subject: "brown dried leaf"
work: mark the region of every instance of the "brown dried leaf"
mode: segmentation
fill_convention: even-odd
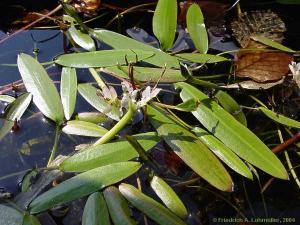
[[[254,53],[246,53],[238,54],[237,57],[238,58],[235,65],[235,75],[239,77],[249,77],[254,80],[258,82],[264,82],[278,80],[284,76],[288,74],[289,70],[288,66],[293,59],[291,55],[285,53],[271,52],[256,52]]]

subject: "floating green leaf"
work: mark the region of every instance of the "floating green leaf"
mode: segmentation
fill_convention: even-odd
[[[12,121],[7,120],[3,119],[0,118],[0,140],[10,132],[14,125],[14,122]]]
[[[101,193],[97,192],[95,192],[89,196],[85,205],[83,214],[82,219],[82,225],[111,225],[108,211],[107,206],[103,197]]]
[[[134,66],[133,69],[133,76],[136,81],[145,82],[150,82],[157,83],[155,82],[164,83],[172,83],[186,80],[186,78],[182,75],[180,70],[170,69],[158,68],[144,67],[140,67]],[[122,66],[122,69],[120,69],[116,66],[112,67],[107,67],[103,70],[106,72],[120,77],[128,79],[128,66]]]
[[[243,125],[234,119],[235,118],[231,115],[206,95],[194,87],[186,83],[176,83],[175,87],[181,89],[180,95],[183,101],[187,101],[188,99],[195,98],[202,102],[201,103],[196,111],[192,112],[193,114],[207,130],[219,139],[228,147],[239,156],[259,168],[275,177],[283,179],[288,179],[288,175],[284,167],[280,161],[271,151],[259,138]]]
[[[69,179],[52,188],[48,191],[42,194],[32,201],[29,207],[31,213],[33,214],[41,212],[51,208],[56,205],[68,202],[82,197],[92,193],[114,183],[118,182],[129,176],[135,172],[140,168],[140,163],[134,162],[122,162],[120,163],[116,163],[96,168],[80,174]]]
[[[180,61],[181,60],[186,60],[197,63],[214,63],[228,61],[230,60],[221,56],[208,54],[190,53],[182,53],[180,54],[176,54],[176,57],[178,57]]]
[[[199,53],[206,53],[208,49],[208,37],[204,22],[204,18],[200,8],[198,4],[195,3],[190,6],[188,10],[186,19],[187,27],[188,31],[195,46]]]
[[[187,217],[187,210],[183,203],[174,191],[164,180],[157,176],[155,176],[151,179],[150,183],[151,187],[154,191],[159,197],[166,206],[175,214],[183,219]]]
[[[158,133],[181,159],[198,174],[206,180],[212,185],[221,190],[226,191],[232,191],[232,186],[233,184],[230,176],[226,170],[220,162],[212,152],[193,134],[179,125],[173,120],[171,118],[166,111],[152,106],[148,106],[147,109],[148,116],[151,123],[157,131]]]
[[[18,57],[17,64],[25,86],[28,92],[32,93],[33,97],[33,101],[35,104],[45,116],[51,119],[57,123],[62,123],[64,116],[62,104],[60,100],[60,97],[56,88],[52,81],[49,77],[45,70],[34,58],[29,55],[21,53]]]
[[[147,196],[141,192],[133,186],[128,184],[122,183],[123,184],[119,185],[119,189],[122,194],[133,206],[141,211],[154,221],[161,225],[187,225],[182,220],[166,208],[161,204],[153,199]]]
[[[92,169],[101,166],[107,165],[112,163],[121,162],[127,161],[133,158],[138,157],[138,154],[126,140],[123,139],[121,140],[105,144],[90,147],[84,151],[78,153],[63,161],[59,166],[60,170],[65,171],[80,172]],[[147,133],[142,133],[134,136],[146,151],[150,150],[159,140],[157,134],[152,132]]]
[[[162,49],[165,50],[169,49],[172,47],[175,37],[177,22],[177,1],[175,0],[159,0],[156,7],[153,18],[152,22],[153,32],[154,34],[160,42]]]
[[[27,214],[29,213],[25,213],[22,225],[41,225],[41,224],[38,219],[34,216],[32,215]]]
[[[76,70],[73,68],[64,67],[62,70],[61,79],[61,91],[60,89],[61,94],[61,98],[65,116],[68,121],[71,117],[74,111],[76,102],[77,88],[77,81]]]
[[[131,213],[126,200],[117,188],[113,186],[106,188],[103,193],[104,195],[105,200],[107,204],[108,209],[114,225],[135,225],[136,223],[131,217]]]
[[[16,120],[19,121],[21,117],[28,107],[30,103],[32,98],[32,94],[30,93],[27,93],[20,95],[14,102],[9,105],[4,114],[4,116],[7,120],[14,121]]]
[[[107,116],[104,115],[104,114],[97,112],[81,112],[83,113],[78,113],[78,115],[76,115],[75,119],[77,120],[84,121],[92,123],[97,123],[95,124],[103,122],[107,120]]]
[[[140,61],[151,57],[155,54],[153,52],[136,49],[120,49],[116,50],[105,50],[89,52],[79,53],[75,53],[60,55],[55,61],[55,63],[68,67],[83,68],[100,67],[104,67],[118,65],[123,65],[129,62],[136,62],[137,58]]]
[[[108,130],[104,128],[93,123],[83,121],[73,120],[72,121],[68,121],[67,123],[62,129],[63,132],[68,134],[75,135],[85,136],[92,137],[102,137],[106,132],[107,134]]]
[[[247,126],[247,121],[246,117],[238,103],[228,94],[225,92],[220,90],[216,93],[215,97],[220,105],[228,112],[232,115],[241,123],[246,126]]]
[[[68,32],[71,37],[77,45],[78,45],[86,50],[91,51],[95,51],[96,49],[95,43],[93,39],[87,34],[82,32],[82,31],[76,29],[74,25],[75,24],[71,24],[70,29],[69,27]]]
[[[296,128],[300,128],[300,122],[289,118],[285,116],[279,114],[275,112],[264,107],[259,107],[259,110],[263,112],[266,116],[275,121],[279,123],[287,126]]]
[[[86,101],[88,101],[94,108],[110,117],[111,118],[115,120],[119,120],[120,113],[117,107],[113,106],[112,106],[104,100],[104,99],[97,95],[97,89],[93,86],[89,84],[79,84],[78,87],[78,91]]]
[[[199,138],[202,142],[206,144],[210,150],[214,152],[215,155],[227,165],[232,169],[238,173],[250,179],[254,179],[253,178],[252,174],[249,169],[243,161],[230,149],[226,146],[218,139],[204,130],[198,127],[193,130],[193,131]]]
[[[23,218],[23,214],[15,209],[5,205],[1,204],[0,205],[0,224],[3,225],[22,225]]]
[[[295,53],[295,51],[283,45],[268,38],[262,36],[256,35],[251,35],[251,38],[254,40],[263,44],[279,50],[286,52]]]
[[[173,67],[175,68],[179,68],[179,64],[178,60],[174,57],[164,52],[149,45],[140,42],[120,34],[111,31],[100,29],[102,30],[94,30],[93,33],[95,37],[101,41],[105,42],[107,44],[116,49],[139,49],[152,52],[155,54],[151,57],[142,61],[144,61],[157,66],[161,67],[165,67],[169,68]]]
[[[7,102],[8,103],[12,103],[15,99],[15,98],[9,95],[0,95],[0,101]]]

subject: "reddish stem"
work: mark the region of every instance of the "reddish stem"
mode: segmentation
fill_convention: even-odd
[[[297,133],[292,137],[289,139],[285,141],[281,144],[278,145],[272,149],[272,152],[276,154],[279,153],[283,151],[291,145],[298,141],[299,139],[300,141],[300,132]]]

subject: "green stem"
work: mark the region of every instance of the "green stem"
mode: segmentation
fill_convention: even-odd
[[[93,68],[89,68],[89,71],[97,83],[100,88],[103,89],[105,86],[106,88],[106,85],[100,77],[97,71]]]
[[[109,142],[109,141],[117,135],[120,131],[120,130],[124,128],[129,121],[133,118],[135,111],[135,106],[131,103],[130,102],[128,110],[126,113],[116,125],[103,136],[96,142],[92,145],[95,146]]]
[[[47,167],[49,166],[54,159],[56,155],[58,145],[60,134],[60,126],[58,125],[56,125],[55,136],[54,144],[52,148],[50,156],[48,162]]]

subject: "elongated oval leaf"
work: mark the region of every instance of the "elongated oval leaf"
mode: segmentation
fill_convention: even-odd
[[[153,18],[152,22],[153,32],[156,37],[160,41],[161,47],[164,51],[172,47],[175,37],[177,22],[177,1],[175,0],[159,0],[156,7]]]
[[[182,220],[166,208],[161,204],[153,199],[145,195],[133,186],[128,184],[122,183],[123,184],[119,185],[119,189],[122,194],[133,206],[141,211],[145,214],[150,218],[159,224],[164,225],[187,225]]]
[[[74,53],[62,55],[58,57],[55,61],[55,63],[65,66],[70,67],[80,68],[103,67],[118,65],[123,65],[129,62],[136,62],[137,58],[140,61],[151,57],[155,54],[153,52],[140,50],[136,49],[120,49],[116,50],[106,50],[89,52],[79,53]]]
[[[70,119],[74,111],[76,102],[77,88],[77,81],[76,70],[73,68],[64,67],[62,70],[61,79],[61,91],[60,89],[61,94],[61,98],[64,111],[65,117],[68,121]]]
[[[279,123],[287,126],[296,128],[300,128],[300,122],[289,118],[285,116],[278,114],[277,113],[270,110],[264,107],[259,107],[259,110],[263,112],[266,116],[275,121]]]
[[[172,83],[186,80],[186,78],[182,75],[180,70],[168,69],[161,68],[141,67],[134,66],[133,69],[133,76],[136,81],[145,82],[150,82],[157,83],[155,82],[164,83]],[[104,70],[105,72],[124,78],[128,79],[128,66],[122,66],[122,69],[120,69],[116,66],[112,67],[106,67]]]
[[[252,174],[249,169],[243,161],[230,149],[226,146],[218,139],[204,130],[198,127],[193,130],[200,140],[207,145],[209,149],[215,153],[218,157],[221,160],[232,169],[238,173],[250,179],[254,179],[253,178]]]
[[[34,214],[41,212],[51,208],[56,205],[68,202],[74,200],[92,193],[114,183],[118,182],[129,176],[135,172],[140,168],[140,163],[134,162],[122,162],[120,163],[116,163],[101,167],[96,168],[80,174],[69,179],[65,181],[54,187],[48,191],[39,196],[29,205],[30,213]]]
[[[208,37],[204,22],[204,18],[200,8],[198,4],[192,4],[189,8],[187,14],[186,23],[187,21],[187,28],[193,42],[196,48],[199,52],[200,53],[206,53],[208,49]]]
[[[157,176],[154,176],[151,181],[150,183],[151,187],[154,191],[159,197],[162,201],[173,213],[182,218],[186,218],[187,214],[187,210],[183,203],[174,191],[164,180]]]
[[[71,37],[77,45],[78,45],[86,50],[91,51],[95,51],[96,49],[95,43],[93,39],[87,34],[84,33],[79,30],[78,31],[72,23],[70,27],[68,30],[68,32]]]
[[[58,92],[55,86],[43,67],[32,57],[26,54],[19,54],[17,64],[25,86],[28,92],[32,93],[33,97],[33,101],[35,104],[44,115],[57,123],[61,123],[64,117],[63,109]]]
[[[214,63],[226,61],[228,61],[230,60],[221,56],[208,54],[190,53],[182,53],[180,54],[176,54],[177,57],[182,60],[186,60],[197,63]]]
[[[207,130],[219,139],[228,147],[239,156],[264,171],[275,177],[283,179],[288,179],[288,175],[284,167],[280,161],[271,151],[259,138],[243,125],[234,119],[234,117],[203,93],[194,87],[186,83],[176,83],[176,87],[181,89],[180,95],[183,101],[193,98],[195,98],[201,101],[201,103],[196,111],[192,112],[193,114]]]
[[[246,117],[238,103],[228,94],[226,92],[219,90],[216,94],[215,96],[218,101],[223,108],[232,115],[241,123],[246,126],[247,126],[247,122]]]
[[[171,68],[171,67],[178,68],[179,68],[179,64],[178,60],[174,57],[164,52],[149,45],[140,42],[133,39],[117,33],[111,31],[105,30],[94,30],[93,33],[95,37],[101,41],[105,42],[107,44],[116,49],[139,49],[152,52],[155,53],[152,57],[142,60],[144,61],[157,66]]]
[[[63,161],[59,166],[60,170],[65,171],[80,172],[92,169],[113,163],[127,161],[131,159],[139,156],[138,154],[126,140],[122,139],[122,140],[96,146],[92,146],[88,148],[83,151],[78,153]],[[157,134],[152,132],[147,133],[142,133],[134,136],[146,151],[150,150],[159,140]]]
[[[136,223],[131,217],[131,213],[126,200],[117,188],[113,186],[106,188],[103,193],[104,195],[105,200],[107,204],[108,209],[114,225],[135,225]]]
[[[104,115],[104,114],[97,112],[81,112],[83,113],[78,113],[78,115],[76,115],[75,119],[78,120],[92,123],[96,123],[97,124],[103,122],[107,120],[107,116]]]
[[[232,186],[233,184],[230,176],[226,170],[220,162],[212,152],[193,134],[179,125],[169,117],[167,112],[161,109],[152,106],[148,106],[147,111],[149,118],[150,122],[154,127],[158,133],[181,159],[198,174],[212,185],[221,190],[226,191],[232,191]]]
[[[78,87],[78,91],[86,101],[90,103],[94,108],[101,112],[106,114],[111,118],[115,120],[119,120],[120,118],[120,113],[117,107],[112,106],[107,103],[103,98],[100,98],[97,94],[97,89],[93,86],[89,84],[79,84]]]
[[[1,204],[0,205],[0,224],[7,225],[22,225],[23,218],[23,214],[15,209],[5,205]]]
[[[97,192],[95,192],[89,196],[85,205],[83,214],[82,219],[82,225],[111,225],[108,211],[107,206],[103,197],[101,193]]]
[[[251,38],[254,40],[259,42],[263,44],[279,50],[286,52],[295,53],[295,51],[283,45],[268,38],[262,36],[256,35],[251,35]]]
[[[0,95],[0,101],[7,102],[8,103],[12,103],[15,99],[15,98],[9,95]]]
[[[0,118],[0,140],[4,137],[10,132],[14,125],[14,122],[12,121],[7,120],[3,119]]]
[[[73,135],[87,136],[90,137],[102,137],[106,132],[107,134],[108,130],[104,128],[93,123],[83,121],[73,120],[72,121],[68,121],[66,125],[63,127],[62,131],[65,133]]]
[[[20,95],[14,102],[9,105],[4,114],[4,116],[7,120],[14,121],[16,120],[19,121],[21,117],[28,107],[30,103],[32,98],[32,94],[30,93],[27,93]]]
[[[29,215],[27,212],[24,216],[22,225],[41,225],[41,224],[38,219],[34,216],[33,215]]]

